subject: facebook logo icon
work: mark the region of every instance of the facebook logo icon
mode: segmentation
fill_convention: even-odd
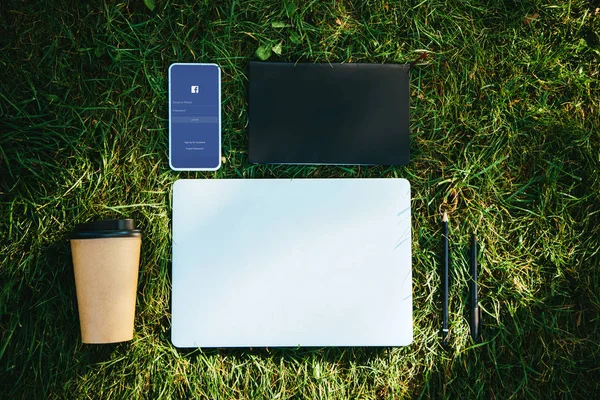
[[[191,86],[191,93],[199,93],[199,86]]]

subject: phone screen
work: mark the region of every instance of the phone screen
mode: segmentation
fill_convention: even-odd
[[[177,63],[171,65],[169,69],[169,159],[171,168],[175,170],[217,170],[221,163],[221,141],[220,68],[215,64],[191,64]]]

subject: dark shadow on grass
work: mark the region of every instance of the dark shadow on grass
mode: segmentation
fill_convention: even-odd
[[[272,361],[276,366],[282,362],[289,363],[306,363],[311,361],[326,362],[332,363],[345,370],[349,369],[354,365],[368,365],[373,361],[383,357],[395,348],[389,347],[301,347],[299,348],[213,348],[177,349],[177,351],[193,363],[199,362],[199,358],[206,357],[210,358],[217,357],[227,359],[231,358],[238,359],[243,362],[258,358],[261,362]],[[410,352],[410,346],[403,348]]]
[[[72,380],[74,376],[81,375],[92,365],[110,360],[115,349],[128,345],[120,344],[98,346],[81,344],[73,270],[70,258],[69,244],[67,240],[59,240],[41,248],[36,254],[36,260],[23,266],[19,277],[19,283],[13,286],[9,302],[3,307],[7,322],[0,326],[7,341],[4,355],[10,355],[1,359],[0,368],[4,371],[2,380],[6,383],[5,394],[11,394],[11,387],[17,388],[27,386],[46,397],[52,393],[53,388],[60,387]],[[52,367],[59,364],[60,368]]]
[[[493,392],[488,388],[495,385],[490,384],[494,378],[493,353],[493,348],[486,342],[475,344],[471,342],[471,347],[463,350],[459,353],[450,345],[446,350],[446,360],[441,359],[439,364],[433,365],[431,369],[425,372],[425,381],[419,392],[415,391],[415,396],[418,392],[418,398],[483,398],[487,399],[496,398],[504,398],[507,397]],[[453,384],[454,380],[465,380],[470,383],[468,386]]]

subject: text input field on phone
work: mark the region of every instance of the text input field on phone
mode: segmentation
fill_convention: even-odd
[[[171,111],[172,115],[176,115],[181,114],[188,116],[192,115],[197,116],[216,115],[218,112],[218,108],[213,105],[192,105],[186,104],[182,105],[176,104],[171,105]]]

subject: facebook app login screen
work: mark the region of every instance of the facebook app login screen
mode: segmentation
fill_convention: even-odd
[[[218,65],[195,65],[175,64],[170,67],[170,160],[172,168],[179,169],[217,169],[220,164],[220,75]]]

